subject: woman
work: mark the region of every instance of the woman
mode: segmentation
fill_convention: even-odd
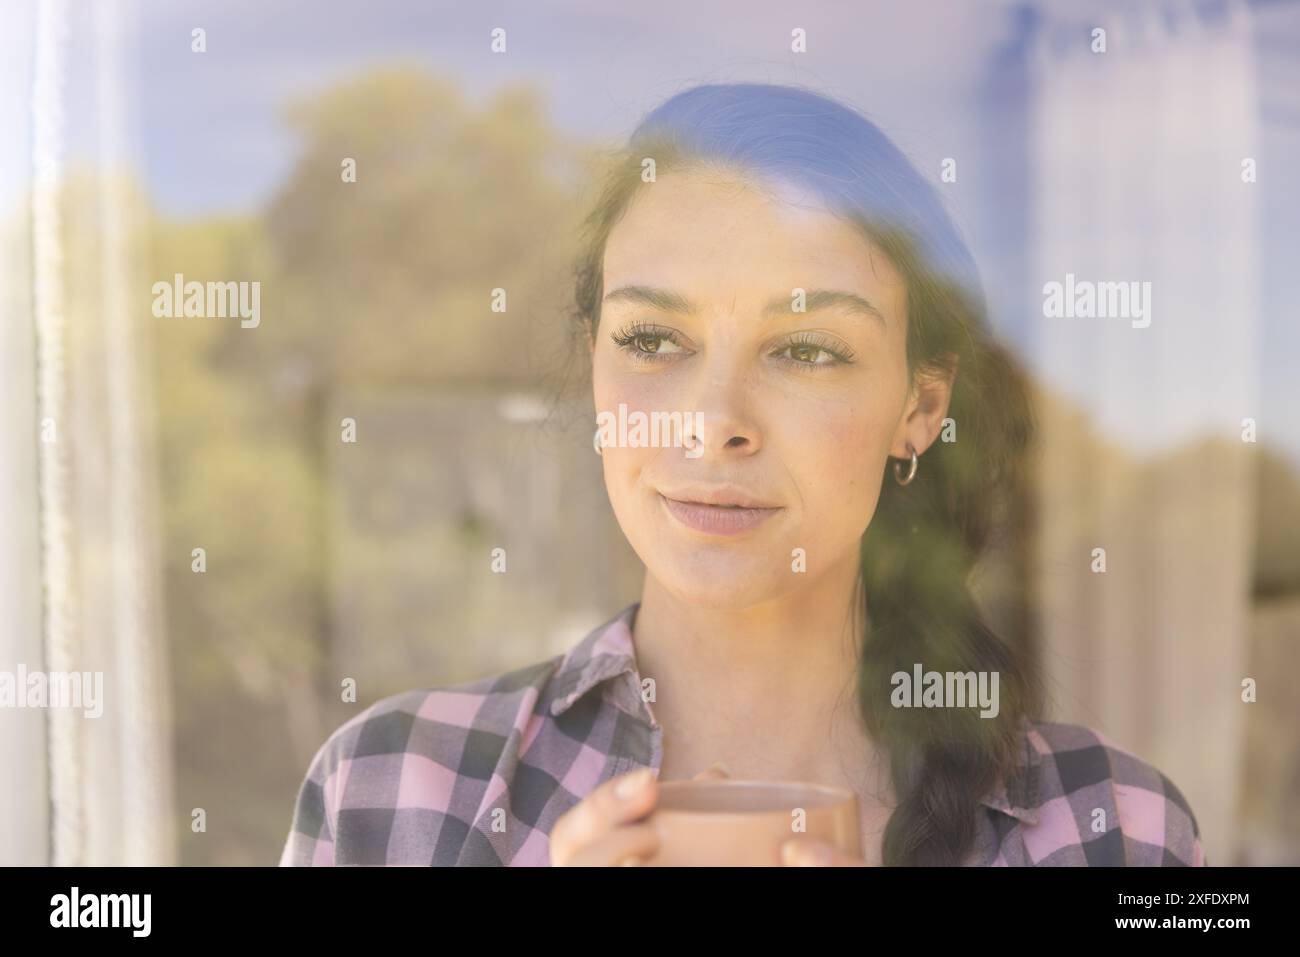
[[[644,819],[657,800],[657,780],[709,773],[849,786],[861,801],[864,855],[843,855],[800,834],[787,843],[785,863],[999,865],[1204,864],[1196,817],[1163,774],[1087,728],[1041,721],[1039,681],[980,619],[966,581],[1007,499],[1015,495],[1032,432],[1024,380],[1007,354],[991,340],[974,262],[930,185],[874,125],[838,103],[799,88],[739,83],[696,87],[669,99],[638,127],[590,217],[576,284],[577,323],[590,357],[596,410],[656,414],[688,425],[675,443],[649,442],[603,427],[595,437],[617,522],[647,568],[641,597],[560,657],[454,688],[412,691],[382,700],[334,732],[317,754],[302,786],[282,864],[633,864],[653,853],[657,837]],[[977,705],[909,691],[929,674],[967,676],[994,697]]]

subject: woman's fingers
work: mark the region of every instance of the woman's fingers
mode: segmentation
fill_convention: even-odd
[[[553,866],[606,866],[619,864],[630,858],[634,863],[654,853],[658,845],[657,832],[647,824],[635,824],[653,809],[658,799],[658,782],[652,768],[640,768],[606,781],[557,820],[550,834],[550,858]],[[720,761],[694,776],[694,780],[719,780],[731,777],[729,769]]]
[[[581,848],[569,859],[567,866],[575,867],[596,866],[600,867],[642,863],[658,849],[659,839],[657,831],[650,824],[638,823],[618,827],[599,839]]]
[[[652,809],[657,798],[657,783],[652,768],[639,768],[603,783],[556,821],[550,836],[550,853],[553,866],[565,866],[584,848],[604,838],[611,830],[642,816]]]
[[[786,840],[782,845],[781,850],[782,865],[789,866],[868,867],[865,861],[826,842],[804,835]]]
[[[725,779],[730,777],[730,772],[726,765],[719,760],[705,770],[695,775],[693,780],[714,779]]]

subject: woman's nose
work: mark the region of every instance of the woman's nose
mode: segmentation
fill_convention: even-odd
[[[694,457],[723,454],[754,454],[761,446],[762,432],[752,401],[752,372],[734,361],[721,361],[704,365],[697,381],[692,384],[687,412],[688,431],[692,434],[696,444],[688,449]]]

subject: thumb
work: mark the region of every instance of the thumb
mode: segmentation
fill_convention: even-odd
[[[730,770],[722,761],[717,761],[707,769],[695,775],[693,780],[721,779],[726,779],[730,777]]]

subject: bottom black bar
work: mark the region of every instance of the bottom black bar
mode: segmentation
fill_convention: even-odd
[[[487,930],[495,947],[521,934],[545,939],[606,925],[665,943],[658,935],[679,925],[747,934],[773,926],[918,934],[918,941],[987,939],[1071,942],[1081,936],[1199,935],[1227,944],[1254,931],[1287,929],[1281,913],[1291,903],[1294,868],[939,869],[599,869],[253,868],[8,868],[0,879],[0,912],[7,941],[76,935],[79,944],[137,941],[258,944],[281,940],[295,944],[379,943],[408,932],[422,941],[460,942],[464,936]]]

